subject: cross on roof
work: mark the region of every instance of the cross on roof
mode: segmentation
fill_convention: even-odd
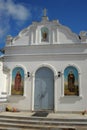
[[[46,17],[47,13],[47,9],[45,7],[43,11],[44,17]]]

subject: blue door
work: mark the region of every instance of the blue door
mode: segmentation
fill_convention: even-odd
[[[35,78],[35,87],[34,102],[34,109],[37,110],[53,110],[54,106],[54,74],[52,70],[46,67],[43,67],[41,68],[36,71]]]

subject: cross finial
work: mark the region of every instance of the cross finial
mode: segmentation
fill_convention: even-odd
[[[43,11],[44,17],[46,17],[47,13],[47,9],[45,7]]]

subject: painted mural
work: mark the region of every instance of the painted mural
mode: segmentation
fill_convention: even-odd
[[[42,28],[41,29],[41,42],[48,42],[49,41],[49,37],[48,39],[49,35],[49,31],[48,28],[44,27]]]
[[[79,94],[79,77],[78,72],[76,68],[72,66],[70,66],[66,68],[64,72],[64,95],[66,96],[70,96],[74,95],[78,96]]]
[[[17,67],[13,69],[12,74],[12,79],[11,92],[12,95],[23,95],[24,89],[24,71],[21,67]]]

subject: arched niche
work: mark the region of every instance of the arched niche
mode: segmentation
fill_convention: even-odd
[[[67,66],[64,71],[64,96],[79,96],[79,73],[77,68],[73,66]]]
[[[19,66],[15,67],[12,71],[12,77],[11,90],[11,95],[23,95],[24,93],[24,69],[21,67],[17,67]]]

